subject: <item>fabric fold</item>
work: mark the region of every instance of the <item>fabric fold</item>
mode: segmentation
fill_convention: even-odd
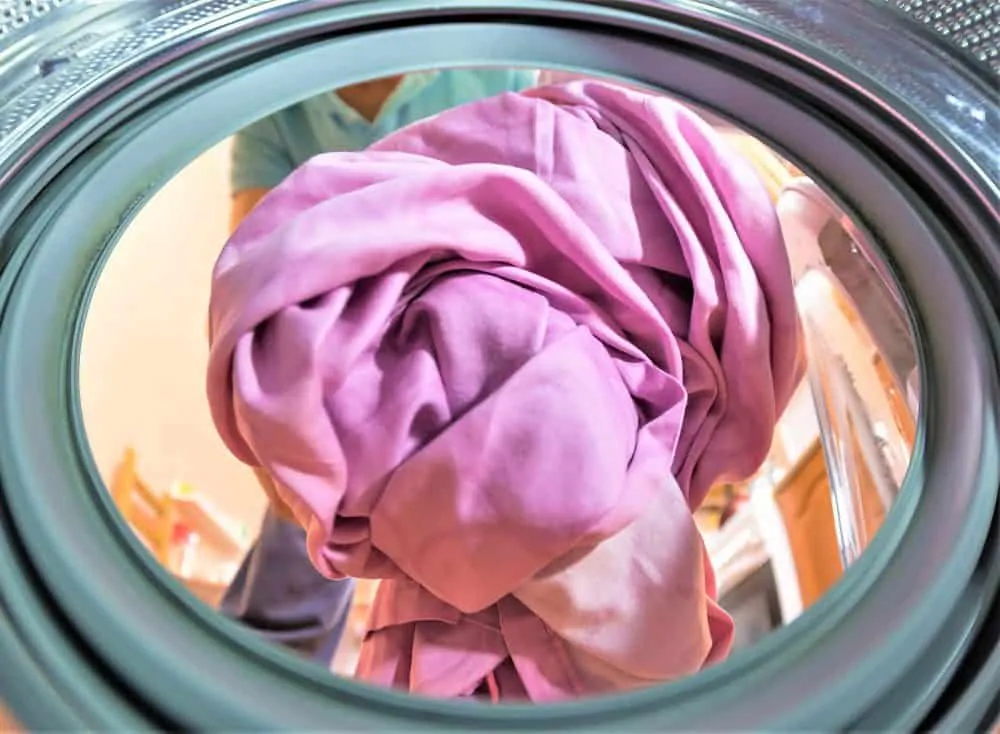
[[[775,423],[803,372],[790,271],[773,206],[751,166],[692,112],[669,100],[595,81],[579,81],[471,103],[401,130],[362,153],[323,155],[308,162],[268,195],[228,242],[213,273],[208,394],[218,432],[235,456],[267,471],[307,532],[311,559],[325,576],[383,578],[358,672],[364,679],[434,696],[472,696],[490,675],[504,699],[551,700],[634,687],[689,674],[726,656],[733,624],[715,602],[715,580],[691,514],[713,483],[751,475],[768,453]]]

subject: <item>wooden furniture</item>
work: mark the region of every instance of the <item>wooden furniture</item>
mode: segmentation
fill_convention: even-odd
[[[803,609],[807,608],[822,596],[842,575],[843,571],[836,531],[830,487],[820,443],[816,441],[791,469],[774,492],[774,498],[785,526],[796,568]]]
[[[109,486],[114,501],[128,523],[161,564],[181,580],[195,596],[211,606],[216,606],[228,583],[186,573],[174,557],[178,549],[175,542],[179,535],[195,534],[199,542],[211,550],[213,557],[238,562],[246,551],[243,542],[219,520],[197,495],[184,485],[177,485],[169,492],[154,492],[138,473],[136,453],[130,446],[125,451]]]
[[[872,363],[879,381],[886,393],[895,427],[904,442],[911,447],[916,443],[916,420],[907,402],[905,391],[905,386],[898,385],[882,356],[877,352],[873,358]]]
[[[804,609],[820,598],[843,575],[843,565],[840,554],[830,483],[820,443],[816,441],[784,478],[774,492],[774,499],[785,527],[794,560]],[[884,522],[886,511],[875,484],[864,462],[858,461],[856,483],[853,489],[854,498],[859,504],[867,538],[872,538]]]
[[[169,559],[173,529],[177,521],[176,512],[168,497],[154,493],[137,472],[135,450],[129,446],[125,451],[122,459],[114,472],[110,487],[113,500],[125,519],[162,565],[169,565]]]

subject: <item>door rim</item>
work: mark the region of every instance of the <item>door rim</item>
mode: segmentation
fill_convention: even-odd
[[[208,73],[207,54],[228,44],[248,43],[249,34],[258,34],[257,54],[266,54],[263,34],[274,47],[300,33],[316,32],[321,15],[328,32],[335,23],[356,24],[353,33],[316,47],[285,51],[283,69],[305,68],[305,59],[336,58],[344,64],[353,51],[375,48],[376,37],[358,35],[364,26],[402,23],[404,27],[375,31],[382,34],[397,33],[398,44],[389,44],[395,63],[376,64],[358,53],[356,77],[420,68],[416,45],[432,36],[411,23],[452,13],[478,19],[480,31],[478,47],[452,33],[459,25],[442,25],[435,31],[438,39],[448,38],[432,55],[468,63],[470,54],[497,63],[528,62],[524,65],[574,67],[595,72],[612,70],[650,82],[726,115],[725,91],[739,93],[728,101],[730,118],[738,100],[744,104],[753,97],[747,82],[727,81],[719,66],[739,55],[731,45],[736,29],[732,17],[707,5],[684,7],[672,15],[661,8],[638,2],[617,3],[617,8],[588,6],[561,0],[532,3],[535,24],[546,17],[563,22],[572,14],[579,25],[576,30],[549,28],[543,37],[525,20],[524,3],[506,2],[508,14],[521,16],[522,27],[500,24],[499,2],[490,6],[494,21],[484,16],[482,3],[457,1],[436,4],[434,9],[417,9],[404,2],[372,2],[308,10],[281,3],[264,4],[255,15],[205,34],[204,29],[188,40],[188,55],[171,60],[150,54],[147,71],[132,71],[132,87],[125,87],[98,108],[57,134],[62,146],[16,161],[4,192],[15,192],[0,205],[0,222],[12,222],[14,211],[22,215],[4,240],[17,246],[0,277],[3,310],[0,325],[0,352],[10,361],[0,376],[0,425],[14,426],[24,423],[25,430],[0,439],[0,471],[9,540],[18,540],[30,557],[29,565],[38,575],[75,632],[83,637],[90,652],[117,673],[127,672],[137,660],[143,660],[156,675],[132,676],[133,693],[170,720],[183,721],[202,729],[211,724],[232,728],[234,721],[253,729],[267,721],[283,728],[290,722],[317,723],[321,714],[344,716],[344,711],[331,711],[302,692],[307,691],[343,704],[352,704],[351,723],[372,726],[380,725],[359,710],[359,705],[375,704],[412,726],[411,717],[422,717],[424,727],[506,728],[527,726],[551,728],[555,723],[584,728],[613,725],[619,728],[679,726],[701,728],[765,727],[815,727],[818,721],[839,729],[863,717],[877,698],[892,691],[892,675],[886,675],[885,662],[915,658],[935,641],[948,616],[973,579],[992,523],[998,480],[994,408],[997,391],[995,364],[997,337],[996,321],[971,324],[969,332],[959,335],[957,326],[990,312],[988,296],[966,258],[977,253],[964,251],[956,238],[971,233],[974,244],[990,225],[989,210],[977,209],[975,197],[987,202],[997,183],[984,174],[976,156],[961,146],[962,135],[941,136],[940,129],[925,130],[926,121],[909,117],[901,126],[898,111],[894,124],[877,116],[886,110],[872,110],[869,90],[851,89],[849,83],[825,92],[813,88],[811,101],[831,107],[831,97],[865,111],[876,129],[898,139],[894,155],[909,149],[908,163],[915,171],[924,167],[923,187],[942,186],[937,195],[949,199],[947,214],[960,221],[932,222],[912,211],[907,217],[909,233],[922,231],[927,262],[917,263],[913,252],[901,252],[885,237],[904,225],[888,223],[884,212],[875,212],[843,186],[837,192],[844,205],[870,227],[876,240],[886,242],[890,265],[906,293],[927,295],[932,272],[935,295],[946,302],[940,312],[910,301],[919,328],[930,341],[922,358],[924,407],[916,452],[927,465],[912,464],[906,493],[870,549],[833,593],[799,620],[725,666],[667,687],[617,697],[542,708],[485,709],[455,702],[437,704],[391,692],[363,689],[349,682],[325,681],[322,675],[265,647],[250,635],[212,617],[203,608],[175,595],[179,588],[158,569],[151,569],[102,490],[89,453],[79,445],[84,436],[74,375],[83,318],[67,318],[88,300],[101,261],[124,223],[122,212],[131,211],[153,192],[143,179],[154,172],[159,180],[171,168],[165,164],[169,154],[193,153],[265,111],[266,105],[231,103],[227,125],[215,122],[200,133],[169,141],[163,137],[164,119],[185,120],[183,107],[164,108],[137,110],[152,100],[138,89],[143,83],[164,94],[179,75],[197,73],[196,53],[203,53],[201,73]],[[868,670],[852,684],[832,680],[825,691],[798,700],[797,708],[773,708],[776,701],[788,698],[795,685],[764,685],[772,693],[763,696],[758,685],[752,706],[740,706],[738,720],[725,710],[737,699],[748,700],[754,684],[741,680],[726,682],[748,668],[768,669],[787,659],[789,649],[817,649],[809,644],[830,633],[829,626],[842,630],[865,625],[852,597],[864,596],[869,609],[876,598],[884,600],[875,606],[888,607],[890,594],[875,585],[890,569],[897,574],[919,578],[923,575],[902,554],[918,540],[924,542],[947,524],[941,521],[941,492],[918,492],[913,484],[959,473],[943,470],[942,434],[954,443],[965,440],[966,476],[977,475],[966,483],[963,512],[950,508],[953,544],[938,551],[938,572],[951,574],[924,588],[936,590],[935,603],[923,602],[925,626],[916,624],[912,613],[890,646],[883,644],[880,666],[870,662],[876,656],[861,654],[855,659],[869,661]],[[161,702],[158,692],[165,676],[176,678],[190,663],[179,662],[181,652],[205,660],[206,668],[233,672],[252,663],[265,681],[286,673],[304,687],[299,690],[281,690],[282,712],[277,713],[273,695],[262,709],[262,698],[255,702],[257,710],[249,713],[247,697],[233,694],[206,695],[193,690]],[[105,603],[111,589],[124,587],[120,573],[143,590],[143,619],[174,620],[174,630],[194,633],[186,645],[171,633],[169,644],[161,643],[154,654],[133,649],[141,643],[134,611],[118,617]],[[223,87],[247,89],[270,78],[270,110],[320,90],[320,80],[289,82],[288,74],[275,71],[282,62],[273,57],[255,67],[254,76],[228,77],[214,70],[214,94],[220,94]],[[750,128],[767,139],[781,138],[783,152],[812,170],[824,168],[822,180],[829,183],[832,169],[840,168],[840,179],[872,181],[892,179],[892,175],[871,165],[863,176],[844,162],[853,157],[845,151],[825,154],[826,165],[816,165],[817,152],[797,150],[788,140],[801,142],[808,136],[802,131],[777,136],[758,112]],[[778,47],[765,51],[749,42],[740,55],[758,54],[759,67],[784,68],[788,84],[806,85],[820,75],[831,88],[836,69],[822,67],[823,60],[793,60],[792,49]],[[83,487],[93,505],[89,517],[84,507],[69,520],[28,494],[28,487],[42,488],[52,500],[60,494],[51,487]],[[692,82],[666,85],[642,64],[655,58],[671,60],[674,70],[698,71],[699,84],[711,78],[716,99]],[[82,598],[92,593],[83,582],[67,578],[67,571],[89,553],[107,563],[96,585],[105,588],[82,609]],[[649,24],[647,31],[670,39],[692,56],[637,45],[624,37],[644,22]],[[86,233],[76,251],[75,273],[61,279],[50,270],[57,254],[65,260],[66,248],[61,243],[74,234]],[[129,136],[101,134],[112,122],[115,103],[134,105]],[[7,567],[2,575],[0,595],[15,622],[28,623],[23,602],[19,607],[8,586],[13,570]],[[71,183],[107,181],[115,174],[124,182],[115,190],[103,188],[99,207],[86,191],[71,192]],[[101,626],[112,617],[119,623],[117,633],[131,635],[131,644],[101,638]],[[114,532],[100,541],[79,537],[83,518],[94,528]],[[595,49],[596,37],[582,30],[585,18],[603,23],[604,42]],[[969,387],[979,387],[979,395],[962,415],[956,415],[955,397],[969,398]],[[650,719],[664,703],[693,698],[674,707],[667,721]],[[190,645],[198,638],[219,658],[213,666]],[[189,77],[173,94],[189,95],[188,103],[206,91],[193,88]],[[901,212],[914,209],[897,190],[885,194]],[[59,337],[38,328],[44,316],[52,326],[70,321]],[[139,139],[161,144],[160,156],[137,151]],[[693,57],[694,51],[708,47],[721,56],[713,63]],[[783,110],[786,128],[795,117],[796,107],[786,102],[772,106]],[[997,582],[993,579],[981,580],[978,595],[991,597]],[[384,9],[379,20],[358,15],[367,7]],[[26,636],[22,629],[20,638],[33,640],[35,654],[44,647],[38,634]],[[729,39],[729,45],[706,33],[714,22],[717,33]],[[47,188],[42,182],[55,173],[57,178],[40,197],[32,193]],[[203,95],[199,110],[220,109]],[[91,137],[88,155],[72,153]],[[600,68],[587,69],[587,58],[600,58]],[[933,689],[931,670],[918,678]],[[933,252],[935,245],[951,247],[947,255]],[[53,527],[62,530],[62,542],[51,538]],[[755,117],[752,111],[743,108],[737,118]],[[967,626],[970,630],[980,622],[973,613]],[[867,704],[844,709],[844,700]],[[348,72],[334,82],[356,80]],[[813,653],[812,668],[825,663]],[[639,715],[628,721],[621,717],[626,711]],[[516,48],[521,58],[514,58],[506,48]],[[871,146],[872,129],[862,136]],[[744,39],[751,36],[753,28],[743,28]],[[268,687],[258,682],[253,688],[262,692]],[[60,389],[54,396],[41,386]],[[846,125],[831,115],[831,125]],[[60,153],[74,160],[57,162]],[[799,667],[795,676],[788,677],[807,678]],[[974,200],[959,202],[972,191]],[[989,261],[996,253],[979,253]],[[765,77],[757,75],[758,92]],[[928,150],[939,157],[928,162]],[[3,554],[13,560],[13,547]],[[969,80],[970,88],[978,89],[976,80]],[[55,220],[45,215],[58,210]],[[150,608],[161,604],[159,614]],[[717,688],[706,698],[707,688]],[[119,562],[128,559],[128,570]],[[59,685],[72,686],[65,678]],[[501,50],[500,37],[508,45]],[[321,85],[329,88],[329,76]],[[230,661],[219,667],[222,657]]]

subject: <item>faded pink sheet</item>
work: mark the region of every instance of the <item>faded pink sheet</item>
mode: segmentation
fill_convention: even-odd
[[[214,420],[229,449],[244,462],[265,467],[307,531],[313,563],[327,576],[382,578],[357,674],[364,679],[434,696],[465,696],[497,683],[502,700],[550,701],[641,686],[695,672],[728,653],[733,621],[716,605],[713,574],[691,514],[713,483],[747,477],[765,458],[777,418],[802,373],[790,271],[772,204],[750,165],[694,114],[674,102],[594,81],[583,81],[475,102],[404,129],[362,153],[323,154],[304,165],[266,197],[225,246],[213,275],[208,390]]]

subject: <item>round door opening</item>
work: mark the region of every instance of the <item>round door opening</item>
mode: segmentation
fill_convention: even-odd
[[[256,122],[194,160],[137,212],[105,265],[90,304],[81,349],[80,395],[90,448],[118,509],[158,562],[209,606],[342,675],[353,675],[378,586],[378,579],[323,581],[307,557],[304,532],[266,513],[267,498],[253,473],[226,450],[213,426],[203,384],[209,350],[205,327],[213,265],[241,211],[240,196],[277,178],[266,166],[275,151],[261,148],[263,132],[326,108],[341,135],[371,134],[358,119],[354,131],[336,114],[346,115],[326,93]],[[901,489],[915,443],[919,376],[915,341],[899,291],[875,267],[876,251],[823,190],[761,141],[702,111],[733,153],[750,160],[781,220],[809,364],[775,427],[773,440],[759,468],[739,481],[714,483],[693,513],[714,570],[718,602],[735,620],[733,651],[749,646],[768,632],[793,620],[826,592],[874,537]],[[434,75],[486,83],[524,87],[572,82],[575,75],[514,69],[438,69]],[[290,162],[321,153],[323,127],[303,127],[298,141],[276,136]],[[381,113],[419,104],[419,91]],[[370,94],[378,85],[363,83],[351,89]]]
[[[645,16],[634,7],[617,19],[618,39],[593,34],[591,9],[560,2],[522,21],[460,13],[435,23],[383,3],[369,15],[332,7],[313,14],[284,9],[260,26],[254,13],[239,17],[199,53],[192,47],[179,64],[134,77],[134,85],[45,148],[15,147],[6,176],[9,251],[4,278],[4,353],[21,355],[4,372],[4,407],[25,426],[2,447],[5,518],[18,547],[9,553],[4,601],[20,631],[21,652],[63,703],[43,713],[29,699],[18,700],[26,719],[134,723],[149,715],[198,727],[271,724],[299,728],[335,712],[352,729],[406,722],[426,728],[477,726],[670,726],[863,725],[920,721],[932,713],[933,702],[899,701],[896,690],[918,690],[939,698],[980,628],[995,585],[987,536],[997,486],[992,416],[994,317],[989,305],[989,248],[951,245],[988,242],[990,183],[975,162],[987,160],[959,124],[943,138],[913,136],[908,119],[829,81],[813,89],[804,75],[786,77],[813,105],[791,104],[758,79],[748,84],[722,63],[643,42],[640,17],[667,33],[687,28],[683,15]],[[794,169],[755,139],[725,132],[764,175],[781,178],[773,200],[789,253],[809,370],[784,414],[800,421],[780,425],[760,471],[740,483],[712,483],[698,517],[724,606],[735,615],[739,656],[672,687],[551,707],[488,707],[413,699],[337,681],[325,671],[275,651],[182,594],[183,585],[210,600],[228,584],[247,548],[256,518],[248,512],[247,533],[218,518],[211,504],[241,513],[234,500],[202,501],[217,483],[183,476],[224,454],[203,421],[187,425],[202,457],[187,465],[153,455],[176,453],[162,428],[191,414],[177,402],[166,421],[126,395],[157,370],[193,400],[200,381],[171,368],[170,357],[126,344],[118,329],[183,334],[187,345],[204,345],[204,324],[145,320],[138,304],[171,287],[162,205],[195,190],[218,202],[193,172],[211,167],[225,183],[225,150],[217,147],[181,174],[185,190],[168,185],[143,209],[151,191],[194,154],[265,113],[328,89],[331,58],[345,84],[366,78],[360,67],[385,75],[432,68],[415,58],[440,55],[439,67],[470,51],[488,66],[544,67],[548,62],[594,74],[606,70],[664,88],[746,125],[800,166]],[[86,659],[127,675],[89,687],[66,673]],[[117,510],[144,534],[168,569],[155,569]],[[119,425],[101,437],[99,406],[117,399]],[[14,586],[28,567],[46,590],[45,600]],[[126,266],[132,235],[148,249],[131,257],[150,269],[134,278]],[[27,632],[32,612],[55,605],[63,616]],[[779,49],[721,45],[716,51],[756,53],[758,68]],[[551,40],[550,59],[526,52],[532,36]],[[801,622],[751,645],[761,634],[811,608]],[[603,39],[600,64],[587,61],[583,40]],[[105,344],[150,358],[141,365],[99,346],[102,329]],[[560,30],[546,23],[563,13],[576,13],[577,27]],[[995,112],[971,81],[964,102]],[[79,643],[54,647],[41,643],[66,629]],[[225,239],[227,198],[210,209]],[[645,70],[669,59],[672,84]],[[145,422],[151,451],[126,435]],[[206,298],[174,286],[175,306]],[[240,687],[204,686],[205,679],[228,680],[240,669]],[[118,278],[118,294],[94,281],[100,271]],[[257,32],[256,58],[233,53]],[[85,558],[88,572],[75,580],[66,571]],[[358,50],[390,49],[377,64]],[[890,678],[878,673],[890,659],[902,668]],[[148,715],[121,701],[145,701]],[[949,157],[949,144],[970,155]],[[170,697],[155,693],[169,679]]]

